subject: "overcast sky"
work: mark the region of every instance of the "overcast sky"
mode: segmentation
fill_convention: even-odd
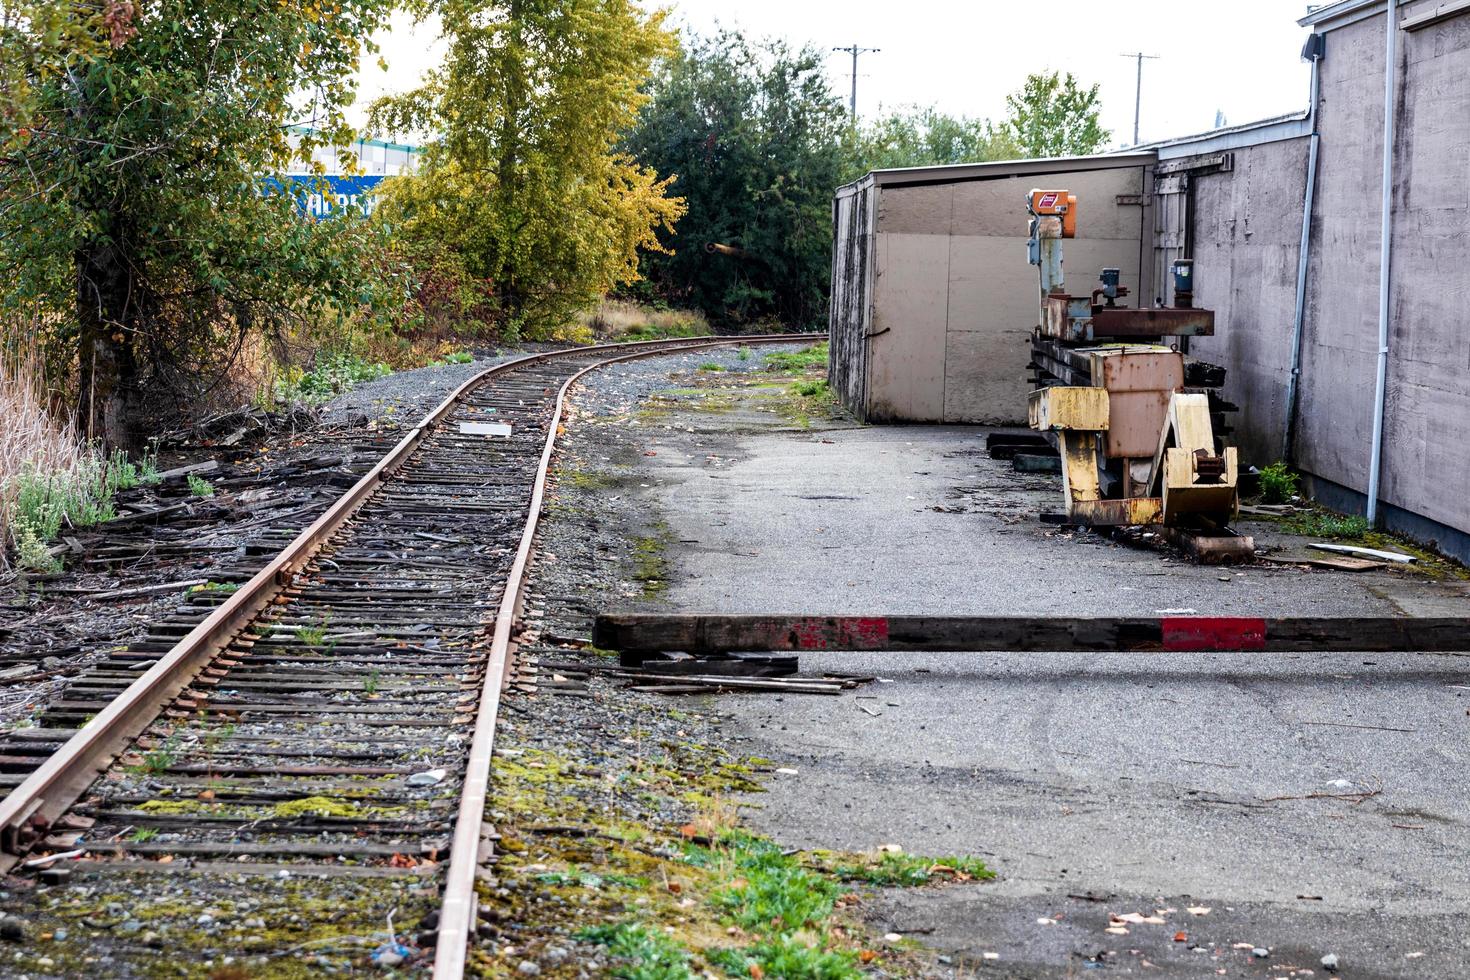
[[[1219,110],[1231,125],[1305,109],[1309,73],[1298,55],[1307,32],[1294,21],[1306,13],[1307,3],[1290,0],[1051,0],[1044,2],[891,0],[671,0],[674,23],[704,33],[721,25],[827,49],[854,44],[883,49],[861,57],[858,81],[859,114],[911,105],[933,105],[950,114],[998,118],[1004,115],[1004,96],[1019,87],[1028,73],[1048,69],[1073,72],[1082,82],[1101,84],[1104,126],[1113,132],[1113,146],[1132,142],[1136,62],[1120,55],[1141,51],[1159,59],[1144,61],[1140,137],[1145,142],[1212,129]],[[360,105],[380,94],[407,89],[443,55],[436,29],[399,16],[379,38],[389,71],[370,66],[362,71]],[[835,89],[847,97],[851,57],[832,51],[827,65]]]

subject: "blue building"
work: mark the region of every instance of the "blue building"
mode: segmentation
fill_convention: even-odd
[[[337,208],[356,207],[370,213],[374,205],[374,192],[378,184],[388,177],[411,173],[416,169],[421,151],[418,147],[362,137],[345,148],[333,146],[316,148],[309,162],[299,160],[285,176],[296,188],[304,210],[314,217],[323,217]],[[344,148],[349,159],[356,157],[356,173],[346,173],[342,160]],[[311,131],[305,127],[294,127],[290,137],[292,145],[297,145],[301,136]]]

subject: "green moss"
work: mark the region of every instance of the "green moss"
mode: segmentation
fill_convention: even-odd
[[[665,555],[671,536],[668,527],[660,522],[654,526],[654,533],[634,540],[632,549],[633,579],[641,584],[643,599],[657,598],[667,591],[668,565]]]

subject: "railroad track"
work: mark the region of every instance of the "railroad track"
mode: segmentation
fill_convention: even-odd
[[[474,920],[474,882],[487,827],[483,823],[500,689],[508,672],[512,632],[566,392],[584,373],[617,361],[737,344],[813,341],[812,334],[616,344],[529,356],[484,371],[454,392],[354,486],[236,590],[196,593],[181,613],[154,624],[148,637],[96,664],[47,709],[38,728],[13,732],[0,748],[7,769],[28,773],[0,803],[0,871],[47,865],[46,856],[82,851],[89,868],[133,870],[164,858],[203,874],[426,875],[442,887],[435,951],[435,977],[460,977]]]

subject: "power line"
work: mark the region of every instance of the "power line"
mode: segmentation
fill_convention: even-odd
[[[1141,93],[1142,61],[1146,59],[1153,60],[1158,60],[1159,56],[1148,55],[1141,52],[1123,54],[1119,56],[1137,59],[1137,76],[1135,106],[1135,115],[1133,137],[1133,145],[1138,145],[1140,141],[1139,134],[1139,128],[1141,104]]]
[[[850,54],[852,60],[850,110],[853,121],[856,122],[857,114],[857,94],[858,60],[860,55],[866,53],[878,53],[882,49],[874,48],[865,48],[854,44],[849,47],[834,47],[832,51]]]

